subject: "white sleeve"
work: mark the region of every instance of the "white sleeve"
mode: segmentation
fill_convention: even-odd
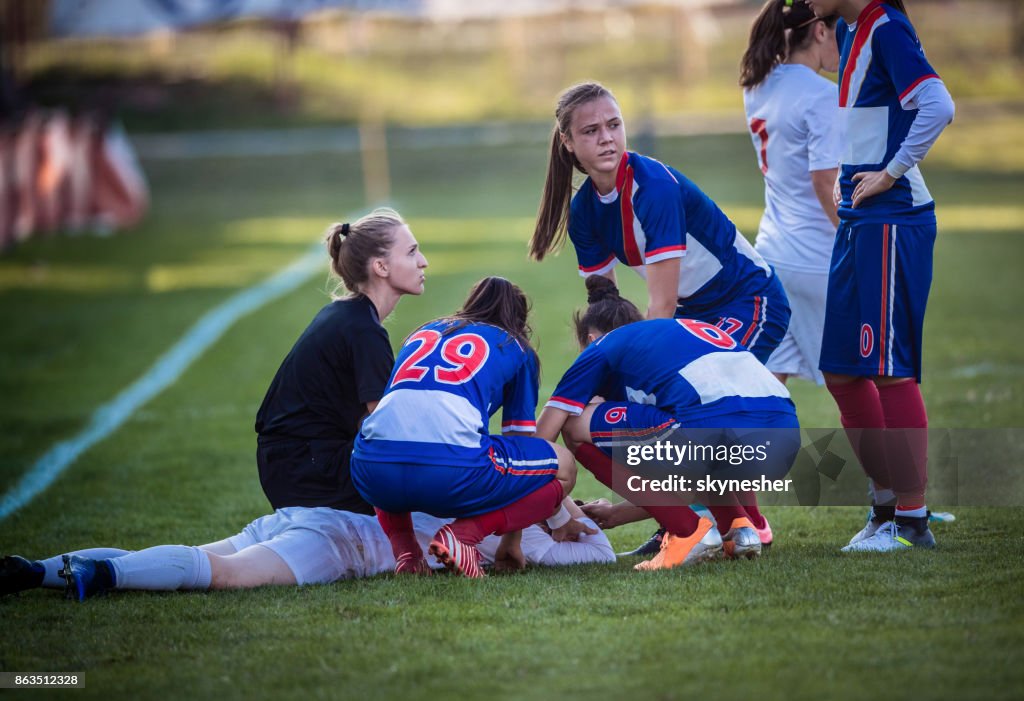
[[[586,525],[598,531],[596,535],[581,534],[578,542],[555,542],[548,534],[538,527],[534,526],[524,530],[523,539],[523,551],[529,564],[545,566],[560,566],[593,563],[613,563],[616,559],[614,551],[607,537],[590,518],[578,519]]]
[[[891,161],[886,167],[887,172],[894,178],[899,178],[923,159],[945,127],[953,120],[955,109],[951,96],[941,80],[933,79],[923,82],[904,103],[904,109],[918,108],[918,112],[905,139]]]
[[[802,112],[807,135],[808,171],[826,170],[839,167],[841,159],[841,137],[837,90],[832,85],[831,89],[821,90],[811,97]]]

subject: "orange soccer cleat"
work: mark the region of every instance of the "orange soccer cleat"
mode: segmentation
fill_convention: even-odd
[[[723,549],[723,541],[712,521],[702,516],[694,533],[689,536],[683,537],[666,533],[658,553],[653,559],[636,564],[633,568],[640,571],[648,571],[695,565],[695,564],[720,557]]]

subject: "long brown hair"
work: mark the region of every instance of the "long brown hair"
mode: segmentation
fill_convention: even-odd
[[[561,137],[569,137],[574,112],[580,106],[601,97],[615,98],[608,89],[596,82],[586,82],[569,87],[559,97],[555,112],[555,123],[552,132],[548,165],[544,187],[534,232],[530,244],[530,257],[539,261],[552,249],[557,250],[565,240],[572,190],[573,168],[584,174],[584,169],[574,155],[565,148]]]
[[[620,296],[617,286],[609,279],[600,275],[591,275],[586,280],[588,307],[583,311],[575,312],[573,318],[576,336],[581,349],[588,345],[588,334],[592,328],[603,334],[621,326],[643,320],[643,316],[637,307],[629,300]]]
[[[531,344],[532,330],[528,322],[530,307],[529,299],[519,286],[502,277],[492,276],[481,279],[471,289],[461,308],[450,317],[445,318],[451,325],[444,330],[443,335],[448,335],[472,323],[486,323],[503,329],[529,353],[536,357],[536,353]]]
[[[325,236],[325,242],[331,261],[332,272],[339,277],[350,292],[361,294],[365,285],[369,279],[369,264],[372,259],[386,257],[395,240],[394,232],[396,228],[406,225],[403,219],[395,210],[388,208],[378,208],[351,224],[345,223],[335,223],[330,226]]]
[[[740,86],[750,89],[760,85],[775,67],[795,51],[805,47],[810,39],[812,30],[818,18],[804,0],[767,0],[752,25],[747,49],[741,59]],[[834,27],[838,17],[833,15],[825,18],[820,18],[829,28]]]

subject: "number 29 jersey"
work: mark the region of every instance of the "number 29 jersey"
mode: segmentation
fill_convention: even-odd
[[[482,323],[459,324],[445,319],[428,323],[407,338],[398,354],[395,367],[384,395],[377,407],[365,420],[356,442],[354,454],[362,460],[427,465],[472,466],[490,462],[489,418],[502,407],[502,433],[532,434],[536,430],[535,414],[539,385],[539,366],[535,353],[499,327]]]

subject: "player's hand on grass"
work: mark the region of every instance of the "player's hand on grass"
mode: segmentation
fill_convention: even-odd
[[[885,192],[893,186],[895,179],[885,170],[878,171],[867,171],[858,173],[853,176],[853,180],[856,184],[852,195],[852,206],[855,208],[868,198]]]
[[[584,534],[595,535],[599,532],[576,519],[570,519],[567,523],[562,526],[551,531],[551,536],[556,542],[573,541],[578,541],[580,535]]]
[[[503,535],[495,554],[493,569],[494,574],[507,574],[526,569],[526,559],[521,547],[522,530],[509,533]]]

